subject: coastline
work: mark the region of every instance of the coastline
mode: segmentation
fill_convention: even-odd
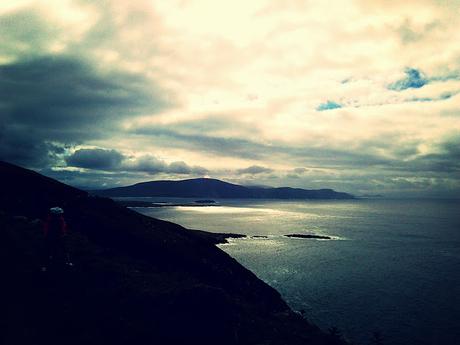
[[[6,197],[0,199],[0,223],[2,232],[0,269],[4,272],[4,284],[0,285],[0,303],[5,306],[0,314],[0,326],[5,328],[1,338],[4,344],[102,344],[145,344],[149,343],[176,344],[226,345],[270,343],[274,345],[333,344],[346,344],[340,340],[323,332],[289,307],[278,292],[215,245],[231,237],[242,237],[236,234],[213,234],[202,231],[190,231],[176,224],[141,215],[106,198],[92,197],[81,191],[22,168],[0,162],[0,185]],[[42,242],[40,219],[48,208],[62,204],[69,229],[68,243],[75,266],[71,269],[57,268],[45,273],[39,271]],[[51,332],[49,324],[55,325],[57,332]]]

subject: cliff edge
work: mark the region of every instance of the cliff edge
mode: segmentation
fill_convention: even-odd
[[[323,333],[289,308],[277,292],[214,245],[213,235],[205,236],[175,224],[143,216],[108,199],[90,196],[86,193],[31,171],[0,161],[0,266],[3,278],[0,287],[0,344],[166,344],[342,344],[339,340]],[[63,206],[69,229],[68,244],[75,267],[44,272],[39,270],[43,244],[41,222],[48,207]]]

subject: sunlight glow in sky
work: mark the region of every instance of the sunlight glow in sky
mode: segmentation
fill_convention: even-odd
[[[113,186],[158,179],[179,179],[206,176],[244,184],[325,188],[361,194],[457,196],[460,188],[460,1],[422,0],[415,2],[372,0],[298,1],[294,0],[215,1],[211,0],[125,1],[10,0],[0,3],[0,159],[29,167],[73,185],[89,187]]]

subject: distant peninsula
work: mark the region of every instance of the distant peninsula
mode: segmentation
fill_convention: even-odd
[[[144,182],[128,186],[101,190],[92,191],[92,194],[109,197],[168,197],[191,198],[216,198],[269,199],[354,199],[353,195],[342,192],[337,192],[331,189],[312,189],[314,190],[286,187],[271,188],[273,187],[261,187],[243,186],[222,181],[217,179],[205,178],[192,179],[173,181],[168,180]]]

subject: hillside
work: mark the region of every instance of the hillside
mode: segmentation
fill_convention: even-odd
[[[353,199],[352,195],[328,189],[309,190],[297,188],[283,187],[278,188],[262,187],[250,187],[233,184],[215,179],[203,178],[175,181],[155,181],[138,183],[130,186],[94,191],[93,193],[97,195],[112,197],[181,197],[204,198],[234,198],[277,199]]]
[[[214,245],[219,239],[208,233],[191,231],[175,224],[146,217],[119,205],[109,199],[89,196],[85,193],[33,172],[0,161],[0,267],[3,273],[0,288],[0,344],[184,344],[341,344],[336,338],[324,334],[288,308],[278,293]],[[43,241],[40,222],[49,206],[63,206],[70,231],[68,243],[75,265],[73,269],[61,269],[45,272],[39,270]]]

